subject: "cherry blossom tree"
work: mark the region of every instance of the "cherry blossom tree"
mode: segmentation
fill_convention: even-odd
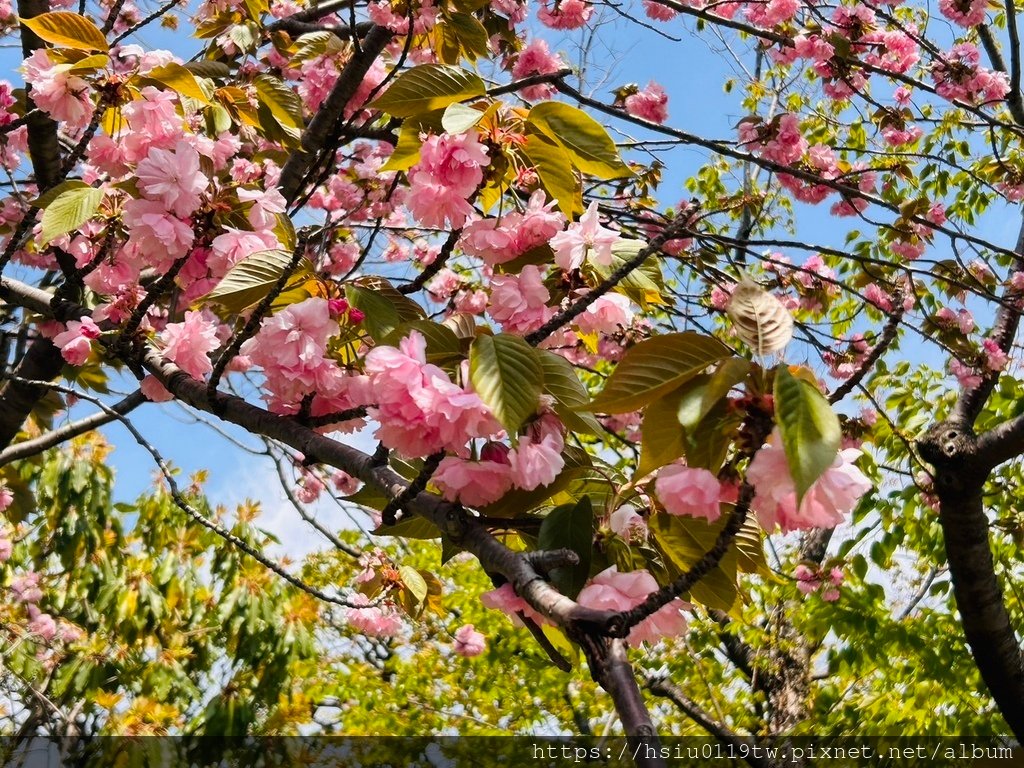
[[[1024,198],[1024,109],[1016,6],[978,3],[645,0],[641,3],[389,0],[205,2],[195,7],[26,0],[0,11],[2,30],[21,41],[24,88],[0,84],[0,159],[8,179],[0,213],[4,349],[0,406],[1,505],[10,508],[32,489],[26,466],[55,447],[116,421],[151,455],[167,502],[232,553],[333,615],[373,658],[390,638],[431,625],[472,588],[473,621],[443,622],[446,652],[470,663],[485,654],[503,613],[562,676],[577,657],[610,702],[630,743],[657,742],[658,732],[703,730],[725,743],[776,742],[819,726],[849,733],[885,692],[957,691],[948,711],[987,733],[1024,737],[1024,670],[1019,457],[1024,449],[1021,381],[1013,374],[1024,286],[1024,234],[1004,243],[1001,225]],[[261,441],[300,517],[347,561],[282,562],[254,535],[239,536],[175,482],[172,446],[136,426],[135,413],[176,406],[223,433]],[[613,17],[639,39],[675,41],[682,62],[703,39],[737,73],[722,82],[741,118],[721,136],[694,129],[699,106],[673,104],[669,64],[641,59],[646,82],[591,85],[586,60]],[[34,643],[75,642],[60,633],[77,615],[40,591],[41,565],[3,570],[15,620]],[[355,541],[308,511],[319,499],[362,510],[371,538]],[[191,60],[138,43],[152,24],[175,29],[181,16],[194,34]],[[877,713],[873,727],[950,727],[901,710]],[[440,576],[412,540],[429,540],[432,557],[478,569]],[[881,658],[906,662],[888,678],[862,672]],[[712,678],[721,688],[698,696],[679,682]],[[637,661],[642,647],[667,666]]]

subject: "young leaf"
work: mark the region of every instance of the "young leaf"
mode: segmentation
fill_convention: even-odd
[[[64,11],[58,11],[41,14],[30,18],[21,18],[20,22],[44,41],[59,47],[85,51],[107,51],[109,47],[104,34],[92,21],[76,13]]]
[[[212,291],[199,301],[219,304],[232,314],[237,314],[262,300],[272,289],[291,260],[291,254],[278,248],[254,253],[235,265]],[[302,282],[313,274],[313,265],[306,259],[302,259],[293,273],[290,283]]]
[[[644,407],[698,374],[713,363],[731,356],[731,350],[716,339],[692,332],[683,332],[657,336],[638,343],[627,351],[613,372],[604,389],[590,405],[592,411],[608,413],[624,413]]]
[[[510,434],[514,436],[526,419],[536,412],[543,389],[543,369],[535,350],[520,337],[504,334],[495,336],[481,335],[474,341],[470,351],[470,377],[475,390]]]
[[[527,120],[528,125],[535,128],[549,139],[563,147],[570,155],[574,165],[584,173],[603,179],[619,178],[632,175],[631,171],[622,161],[614,143],[603,126],[583,111],[562,102],[548,101],[536,105],[530,110]]]
[[[555,399],[554,409],[568,428],[574,431],[598,435],[604,434],[600,424],[592,414],[585,410],[589,402],[589,396],[571,364],[561,356],[547,350],[536,350],[543,370],[544,390]]]
[[[487,88],[479,76],[457,67],[433,64],[425,64],[413,68],[398,76],[384,94],[367,106],[372,109],[377,109],[397,117],[411,117],[435,110],[442,109],[453,103],[484,95]]]
[[[713,547],[719,533],[729,519],[724,515],[713,523],[699,518],[686,518],[659,513],[650,517],[649,526],[654,542],[665,557],[672,579],[686,572]],[[737,557],[736,548],[733,544],[715,568],[696,583],[689,593],[692,599],[710,608],[729,611],[735,602],[738,595],[736,583]]]
[[[179,94],[196,100],[207,105],[212,104],[211,100],[198,81],[192,71],[180,64],[169,62],[147,72],[145,78],[153,80],[166,86]]]
[[[683,456],[685,451],[685,433],[677,418],[680,401],[688,387],[684,385],[678,389],[647,406],[644,414],[641,431],[641,455],[636,474],[637,478],[643,477],[657,469]]]
[[[688,389],[679,404],[678,421],[691,435],[706,414],[721,400],[725,397],[732,388],[746,377],[750,369],[750,362],[744,358],[733,357],[723,361],[710,376],[702,377],[698,385]]]
[[[559,144],[550,140],[545,136],[534,132],[528,132],[526,145],[522,148],[524,154],[539,176],[541,184],[550,196],[555,199],[560,210],[568,217],[572,218],[583,212],[581,185],[573,168],[570,156]]]
[[[590,497],[584,496],[575,504],[567,504],[554,508],[543,520],[538,535],[538,548],[542,550],[568,549],[578,554],[580,562],[576,565],[553,569],[549,575],[553,584],[565,595],[573,599],[577,596],[589,576],[593,546],[593,512]]]
[[[726,308],[727,314],[733,324],[737,334],[757,355],[766,355],[781,351],[793,337],[793,317],[778,298],[754,282],[745,275],[735,288]]]
[[[786,366],[780,366],[776,369],[774,388],[775,412],[787,461],[795,483],[799,503],[808,489],[835,460],[841,444],[841,430],[838,418],[826,399],[814,385],[802,378],[793,375]]]
[[[83,186],[66,190],[50,201],[46,206],[41,219],[41,237],[42,245],[47,245],[56,237],[77,230],[86,222],[95,215],[104,197],[103,189]]]

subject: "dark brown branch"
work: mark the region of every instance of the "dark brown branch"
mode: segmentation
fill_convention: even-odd
[[[330,94],[307,127],[302,136],[300,149],[295,150],[282,169],[279,185],[285,198],[291,204],[298,198],[307,173],[320,153],[329,149],[326,144],[334,128],[342,116],[346,107],[358,88],[370,67],[394,36],[393,32],[384,27],[374,26],[362,41],[360,52],[353,56],[342,71]]]
[[[119,415],[125,415],[147,401],[142,392],[136,391],[110,407],[110,412],[101,411],[46,433],[38,437],[14,444],[0,452],[0,466],[32,456],[116,420]]]
[[[681,711],[722,743],[734,748],[738,754],[747,755],[745,759],[747,763],[755,768],[777,768],[778,764],[770,760],[761,753],[749,749],[760,745],[753,737],[740,735],[728,728],[725,724],[715,720],[713,716],[688,697],[679,686],[673,683],[666,677],[648,677],[646,684],[647,689],[655,695],[669,699]]]

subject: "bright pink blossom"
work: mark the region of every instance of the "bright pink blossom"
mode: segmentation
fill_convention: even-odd
[[[25,60],[22,67],[26,81],[30,86],[30,95],[36,106],[58,121],[65,122],[72,127],[81,127],[87,123],[94,109],[90,96],[89,84],[82,78],[69,72],[71,64],[55,64],[45,49],[37,49]]]
[[[526,265],[518,275],[497,275],[491,279],[491,293],[488,310],[492,317],[501,323],[504,330],[515,333],[527,333],[541,326],[555,311],[546,305],[551,295],[543,281],[542,273],[536,265]]]
[[[566,66],[561,58],[556,54],[550,52],[547,42],[538,38],[532,41],[520,52],[512,69],[512,75],[516,80],[535,75],[544,75],[553,73]],[[528,101],[538,101],[550,98],[555,92],[554,86],[549,83],[542,83],[520,89],[519,94]]]
[[[350,601],[360,607],[349,608],[346,612],[346,619],[353,627],[364,634],[374,637],[392,637],[399,632],[403,624],[401,616],[397,612],[390,604],[386,603],[376,606],[371,606],[370,601],[364,594],[356,593],[351,596]]]
[[[423,142],[419,163],[408,172],[409,188],[405,203],[413,215],[423,226],[434,227],[461,227],[473,212],[469,200],[483,180],[483,169],[488,163],[487,148],[479,142],[475,130],[457,135],[443,134],[439,136],[432,135]]]
[[[653,576],[646,569],[620,573],[615,565],[597,574],[582,590],[576,600],[582,606],[599,610],[622,611],[635,607],[659,588]],[[660,609],[633,628],[627,638],[630,645],[637,648],[642,642],[654,643],[663,637],[673,637],[683,634],[687,628],[687,623],[682,611],[690,606],[677,599]]]
[[[80,366],[85,363],[91,352],[91,341],[100,337],[101,331],[91,317],[85,316],[78,321],[74,320],[68,322],[67,330],[54,337],[53,342],[60,350],[64,360],[73,366]]]
[[[564,448],[563,427],[556,417],[547,415],[535,422],[528,434],[520,438],[518,445],[509,452],[508,457],[511,467],[511,474],[514,485],[524,490],[533,490],[539,487],[549,485],[557,476],[564,466],[564,459],[562,452]]]
[[[431,481],[441,490],[443,497],[450,501],[457,501],[469,507],[482,507],[499,500],[509,491],[512,485],[511,471],[508,462],[484,461],[471,461],[453,456],[446,456],[441,462]]]
[[[640,90],[636,93],[627,96],[624,103],[626,110],[630,115],[659,124],[664,123],[668,118],[668,110],[667,105],[668,97],[663,88],[652,80],[646,88]]]
[[[29,632],[39,637],[45,642],[51,642],[56,635],[57,631],[56,621],[51,615],[40,611],[38,607],[34,605],[28,606],[29,620],[27,627]]]
[[[541,8],[538,12],[538,18],[544,25],[553,29],[564,30],[570,30],[577,29],[585,25],[592,15],[594,8],[584,0],[554,0],[554,7],[549,9],[548,2],[544,0]]]

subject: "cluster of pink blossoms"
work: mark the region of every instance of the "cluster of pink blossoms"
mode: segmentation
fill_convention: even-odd
[[[477,656],[483,653],[486,648],[486,639],[484,635],[475,629],[474,624],[466,624],[455,631],[454,636],[453,649],[458,655],[469,658]]]
[[[936,85],[936,93],[949,100],[959,100],[975,104],[1001,101],[1009,91],[1009,83],[1005,73],[992,71],[980,66],[980,53],[973,43],[960,43],[936,59],[931,68],[932,78]]]
[[[88,83],[82,78],[70,72],[72,64],[56,64],[45,49],[35,50],[24,62],[22,68],[27,83],[31,84],[31,97],[37,107],[48,114],[55,120],[64,123],[69,131],[73,132],[85,127],[92,116],[94,108]]]
[[[464,252],[482,259],[488,266],[495,266],[517,258],[531,249],[544,244],[561,231],[565,223],[565,217],[556,210],[554,201],[547,202],[543,190],[536,190],[529,199],[526,207],[522,212],[516,211],[508,212],[497,218],[487,218],[474,220],[465,226],[460,242],[460,247]]]
[[[240,347],[240,355],[245,358],[242,362],[260,366],[266,378],[265,397],[271,410],[280,413],[297,414],[305,397],[313,393],[310,414],[319,415],[345,410],[370,401],[366,378],[348,375],[328,354],[328,340],[340,332],[339,319],[349,315],[348,306],[315,297],[289,306],[262,321],[259,332]]]
[[[549,49],[547,42],[542,39],[534,39],[519,53],[512,68],[512,77],[518,80],[534,75],[544,75],[553,73],[563,68],[565,63],[558,54],[552,53]],[[541,83],[520,89],[518,93],[525,99],[531,101],[538,101],[551,98],[555,91],[554,86],[549,83]]]
[[[959,25],[965,27],[973,27],[981,24],[985,21],[988,4],[987,0],[939,0],[938,6],[941,13],[947,18]]]
[[[839,588],[844,580],[844,575],[839,568],[833,567],[826,573],[824,569],[818,568],[813,569],[804,564],[800,564],[795,568],[794,575],[799,591],[806,595],[820,591],[822,599],[828,602],[833,602],[839,599],[840,595]]]
[[[655,492],[669,514],[703,518],[712,522],[720,517],[720,501],[722,493],[722,485],[716,476],[707,469],[688,467],[680,463],[664,467],[659,473],[655,482]]]
[[[538,19],[547,27],[559,30],[573,30],[584,26],[593,14],[594,10],[590,3],[585,0],[554,0],[553,6],[549,7],[548,0],[544,0],[538,13]]]
[[[808,142],[801,134],[798,116],[792,113],[784,113],[766,124],[758,118],[747,118],[739,123],[739,144],[769,161],[784,165],[796,163],[808,149]]]
[[[659,124],[664,123],[668,118],[668,96],[660,85],[652,81],[646,87],[626,97],[624,103],[626,111],[633,116]]]
[[[619,572],[616,566],[611,566],[590,579],[575,599],[580,605],[589,608],[616,612],[628,610],[643,602],[649,595],[659,589],[656,579],[646,570]],[[676,637],[686,632],[687,624],[683,611],[691,607],[684,601],[677,599],[663,607],[634,627],[626,639],[634,648],[645,642],[652,644],[665,637]],[[507,584],[481,595],[481,601],[487,607],[501,611],[508,615],[516,626],[522,626],[519,613],[538,624],[548,623],[546,619],[532,608],[528,603],[516,594],[511,584]]]
[[[374,436],[406,458],[421,457],[446,449],[462,455],[470,439],[487,437],[502,432],[501,426],[475,392],[453,383],[445,371],[426,362],[426,340],[418,331],[412,331],[396,348],[383,346],[374,348],[365,357],[365,369],[368,379],[363,402],[376,402],[368,413],[381,424]]]
[[[487,311],[502,327],[503,331],[525,335],[544,324],[554,313],[554,308],[546,306],[551,294],[543,282],[543,275],[536,265],[526,265],[519,274],[495,275],[491,280],[491,292]]]
[[[861,453],[856,449],[845,449],[840,451],[833,464],[811,485],[798,506],[796,490],[777,427],[766,444],[755,455],[747,471],[747,480],[754,486],[756,493],[751,506],[763,528],[770,533],[778,526],[784,532],[821,527],[835,527],[852,511],[859,501],[872,488],[871,483],[853,463]]]
[[[479,462],[455,456],[447,456],[441,462],[432,480],[446,499],[475,507],[485,506],[498,500],[513,487],[529,491],[552,483],[564,466],[564,427],[554,414],[545,414],[534,422],[513,448],[491,441],[481,450]]]
[[[408,173],[409,188],[406,198],[406,205],[418,222],[424,226],[442,228],[448,225],[454,228],[461,227],[473,213],[471,201],[483,179],[483,169],[488,163],[487,147],[479,142],[477,131],[468,131],[459,135],[444,134],[427,136],[422,146],[420,160]]]

